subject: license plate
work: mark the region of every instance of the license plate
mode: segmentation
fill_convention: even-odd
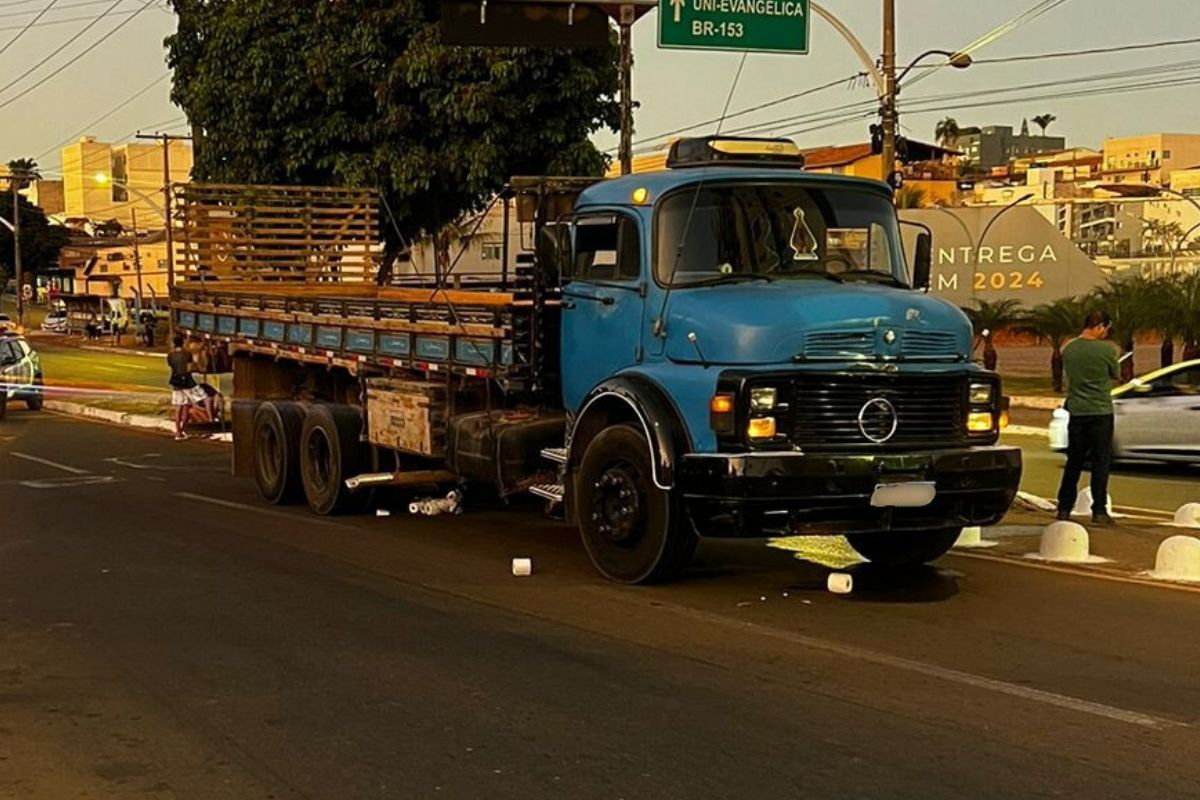
[[[880,484],[876,486],[871,498],[871,507],[886,508],[890,507],[901,508],[914,508],[925,507],[932,503],[936,495],[936,484],[931,482],[906,482],[902,483]]]

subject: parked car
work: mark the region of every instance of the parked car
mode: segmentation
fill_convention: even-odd
[[[1115,428],[1114,459],[1121,460],[1200,463],[1200,360],[1192,360],[1152,372],[1113,390]],[[1062,453],[1067,449],[1069,412],[1060,408],[1054,412],[1049,431],[1051,449]]]
[[[0,420],[4,417],[10,400],[22,400],[30,410],[40,410],[43,402],[43,378],[39,356],[24,337],[13,332],[0,331]]]
[[[16,325],[15,321],[8,314],[0,313],[0,331],[8,329],[15,329]]]
[[[66,309],[54,309],[49,312],[44,319],[41,325],[42,330],[55,333],[66,333],[68,321]]]

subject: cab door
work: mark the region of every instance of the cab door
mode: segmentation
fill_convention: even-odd
[[[619,211],[580,214],[573,223],[572,252],[563,286],[561,363],[564,404],[567,409],[576,409],[590,390],[603,380],[641,361],[643,357],[642,334],[645,301],[640,224],[635,217]]]

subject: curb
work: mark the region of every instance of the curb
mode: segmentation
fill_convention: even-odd
[[[93,419],[114,424],[152,430],[160,430],[174,434],[174,425],[172,421],[155,417],[127,413],[106,409],[97,408],[77,403],[53,400],[46,400],[43,405],[48,410],[70,415]]]
[[[1010,401],[1012,407],[1020,408],[1052,411],[1062,406],[1064,398],[1056,397],[1032,396],[1011,396]]]
[[[1001,431],[1002,435],[1037,437],[1049,439],[1049,429],[1034,426],[1014,425],[1009,425]]]

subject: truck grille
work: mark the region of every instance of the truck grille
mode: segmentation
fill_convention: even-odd
[[[951,332],[908,330],[903,332],[902,337],[903,353],[906,358],[935,358],[954,357],[958,356],[957,337]]]
[[[871,449],[892,449],[911,446],[930,447],[957,446],[967,441],[965,431],[967,380],[966,375],[833,375],[814,373],[793,378],[791,405],[791,441],[809,451],[852,448]]]
[[[875,352],[875,342],[876,336],[874,331],[852,332],[828,332],[810,333],[805,336],[804,357],[814,359],[852,359],[867,356],[872,356]]]

